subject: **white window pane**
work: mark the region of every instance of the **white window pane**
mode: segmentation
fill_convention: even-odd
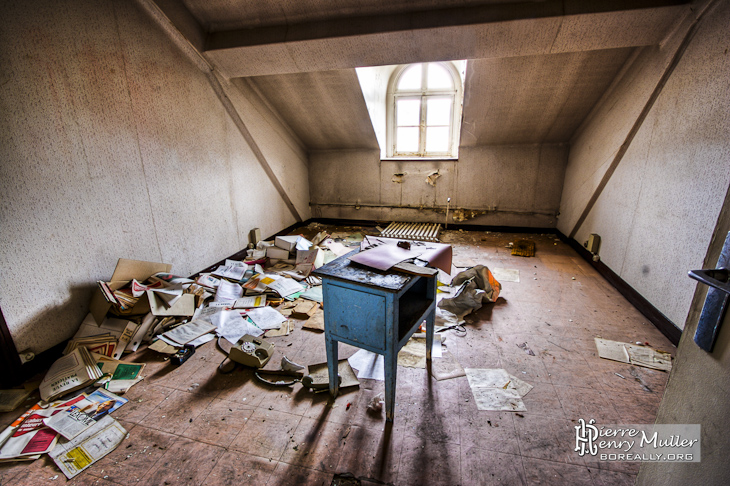
[[[422,64],[417,64],[408,68],[402,73],[398,83],[397,90],[420,90],[421,88]]]
[[[420,99],[398,99],[396,107],[396,126],[418,126],[420,122]]]
[[[426,132],[426,152],[440,153],[444,153],[448,151],[449,143],[449,127],[427,127]]]
[[[397,137],[396,152],[401,153],[413,153],[418,152],[419,146],[419,127],[397,127]]]
[[[451,114],[452,98],[427,98],[427,110],[426,123],[428,126],[437,125],[451,125]]]
[[[428,64],[427,79],[427,89],[453,89],[453,82],[450,73],[442,65],[431,63],[433,64]]]

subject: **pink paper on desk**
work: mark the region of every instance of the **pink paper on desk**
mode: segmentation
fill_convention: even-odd
[[[382,268],[361,261],[362,264],[385,270],[398,263],[407,259],[416,257],[420,260],[426,261],[431,266],[443,270],[450,275],[452,263],[452,249],[451,245],[430,242],[410,241],[411,245],[411,249],[407,250],[397,247],[397,243],[404,240],[392,238],[366,236],[361,244],[361,248],[366,248],[374,244],[381,245],[369,250],[361,251],[355,257],[383,247],[388,247],[395,248],[404,252],[410,252],[411,256],[407,256],[397,261],[393,261],[389,266]],[[368,261],[374,258],[379,258],[380,254],[376,254],[366,257]],[[393,253],[391,258],[395,259],[400,253]],[[385,250],[381,250],[386,255],[390,255]],[[354,261],[359,261],[354,258],[350,259]],[[385,265],[385,261],[381,265]]]
[[[360,252],[351,257],[350,260],[367,266],[381,270],[388,270],[394,265],[406,260],[419,256],[422,252],[416,252],[398,247],[394,245],[387,244],[383,244],[374,248]]]

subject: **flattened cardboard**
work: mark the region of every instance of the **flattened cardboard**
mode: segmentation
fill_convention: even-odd
[[[191,294],[184,294],[171,306],[169,308],[165,306],[164,301],[152,291],[147,291],[147,296],[152,314],[156,316],[185,316],[192,317],[195,311],[195,295]]]
[[[113,291],[123,287],[133,280],[143,281],[156,273],[162,272],[169,273],[172,268],[171,264],[122,259],[120,258],[109,282],[107,282],[109,288]],[[90,311],[98,326],[102,324],[109,310],[113,306],[105,298],[98,286],[94,291],[90,304]],[[145,314],[151,310],[146,296],[142,296],[127,315],[138,315]]]

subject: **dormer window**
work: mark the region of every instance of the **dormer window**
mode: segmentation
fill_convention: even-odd
[[[388,93],[388,157],[445,158],[456,157],[458,148],[460,118],[461,118],[462,91],[461,77],[455,66],[450,62],[435,62],[400,66],[394,71],[390,81]]]

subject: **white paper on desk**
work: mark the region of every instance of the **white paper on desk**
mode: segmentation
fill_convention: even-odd
[[[233,303],[237,299],[241,297],[243,293],[243,289],[240,285],[236,283],[232,283],[226,280],[221,280],[220,284],[216,293],[214,300],[214,302],[220,302]]]
[[[211,317],[211,321],[217,328],[216,333],[226,339],[233,344],[236,344],[243,335],[248,334],[258,337],[265,332],[252,323],[242,317],[238,311],[223,311]]]
[[[242,267],[248,269],[248,265],[245,262],[228,259],[226,259],[225,262],[225,266],[230,267]]]
[[[422,252],[406,249],[393,245],[383,244],[370,249],[362,251],[350,257],[350,260],[376,269],[384,271],[401,262],[413,258],[418,257]]]
[[[384,364],[384,356],[362,349],[360,349],[348,359],[350,366],[358,370],[358,379],[372,379],[381,381],[385,381]]]
[[[278,293],[283,297],[285,297],[295,293],[304,291],[306,289],[304,287],[293,279],[289,278],[281,278],[271,283],[267,283],[267,286]]]
[[[213,275],[221,277],[228,278],[235,280],[241,280],[247,270],[247,266],[242,267],[240,266],[219,266],[216,270],[212,272]]]
[[[271,307],[265,306],[267,307],[262,307],[250,309],[246,312],[247,316],[255,323],[257,327],[263,330],[274,329],[278,329],[281,327],[281,323],[287,320],[282,314]]]

